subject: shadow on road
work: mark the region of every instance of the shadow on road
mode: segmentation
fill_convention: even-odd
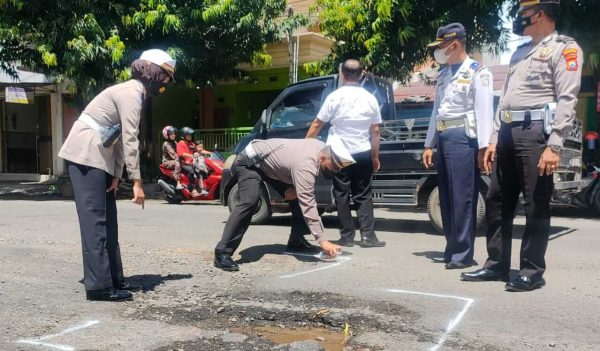
[[[158,286],[162,284],[167,281],[189,279],[193,277],[191,274],[170,274],[164,277],[158,274],[146,274],[142,275],[134,275],[127,278],[125,280],[131,283],[138,284],[142,287],[142,292],[152,291]],[[84,280],[83,279],[79,280],[79,284],[84,284]]]
[[[440,251],[424,251],[422,252],[413,252],[412,254],[415,256],[422,257],[426,257],[426,258],[431,260],[434,258],[439,258],[444,256],[444,253]]]
[[[241,264],[248,263],[256,262],[262,259],[264,255],[270,254],[279,255],[289,255],[295,257],[298,261],[305,262],[319,262],[320,260],[310,254],[306,254],[296,255],[290,254],[287,249],[287,245],[279,244],[271,244],[267,245],[260,245],[247,248],[239,252],[241,258],[236,262]]]
[[[152,291],[158,286],[168,281],[187,279],[194,277],[190,274],[171,274],[164,276],[159,275],[161,274],[144,274],[142,275],[136,275],[128,277],[127,281],[142,285],[142,292]]]

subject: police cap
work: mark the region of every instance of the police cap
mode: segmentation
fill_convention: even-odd
[[[435,41],[427,45],[429,47],[435,47],[445,42],[449,42],[455,40],[464,40],[466,37],[466,32],[464,26],[460,23],[451,23],[438,29],[436,39]]]

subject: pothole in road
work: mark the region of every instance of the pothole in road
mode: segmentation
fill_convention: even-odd
[[[234,328],[230,331],[258,338],[267,339],[272,342],[279,345],[291,344],[297,342],[316,341],[326,351],[343,351],[344,347],[347,343],[347,339],[344,332],[334,331],[322,327],[312,328],[302,327],[293,329],[281,328],[281,326],[266,326],[264,327],[256,327]]]
[[[213,294],[199,290],[197,295],[191,294],[188,300],[166,296],[159,297],[160,301],[139,301],[139,305],[128,313],[128,317],[133,319],[156,320],[173,325],[192,326],[208,332],[193,340],[174,342],[155,351],[186,350],[232,350],[245,351],[268,350],[316,350],[336,351],[345,350],[396,350],[400,344],[402,349],[428,349],[436,343],[447,321],[440,321],[440,326],[429,329],[419,325],[420,316],[401,305],[388,302],[362,300],[349,296],[327,293],[293,292],[267,292],[223,293]],[[455,339],[446,341],[446,346],[464,350],[493,350],[496,348],[472,340],[464,341]]]

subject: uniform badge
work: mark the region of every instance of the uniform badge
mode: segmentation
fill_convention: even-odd
[[[466,85],[470,84],[470,80],[468,79],[459,79],[458,78],[457,83],[462,84],[468,84]]]
[[[552,53],[552,48],[548,47],[545,47],[541,52],[539,58],[544,60],[548,58]]]
[[[471,69],[473,70],[477,70],[480,66],[481,64],[478,62],[473,62],[470,66]]]
[[[574,48],[570,48],[563,50],[562,55],[565,59],[566,63],[566,69],[569,71],[577,71],[579,67],[578,62],[577,53],[578,55],[578,50]]]
[[[438,120],[437,123],[436,127],[437,131],[444,131],[445,129],[445,122],[442,120]]]
[[[486,87],[490,85],[490,76],[487,74],[482,74],[481,77],[482,84],[485,88]]]

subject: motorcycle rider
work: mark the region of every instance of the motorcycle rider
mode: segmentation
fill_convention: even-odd
[[[182,138],[177,144],[177,153],[180,158],[182,172],[183,170],[189,178],[190,182],[187,189],[190,190],[193,197],[197,197],[201,195],[198,191],[195,186],[197,175],[194,169],[194,156],[197,151],[196,144],[193,138],[194,130],[188,127],[181,128]],[[201,180],[199,186],[202,190]]]
[[[162,135],[165,140],[162,147],[162,164],[164,168],[172,170],[173,176],[177,182],[176,187],[177,190],[182,190],[184,188],[180,181],[181,165],[179,161],[179,157],[176,150],[177,146],[176,137],[177,139],[177,129],[174,127],[169,125],[164,127],[162,131]]]

